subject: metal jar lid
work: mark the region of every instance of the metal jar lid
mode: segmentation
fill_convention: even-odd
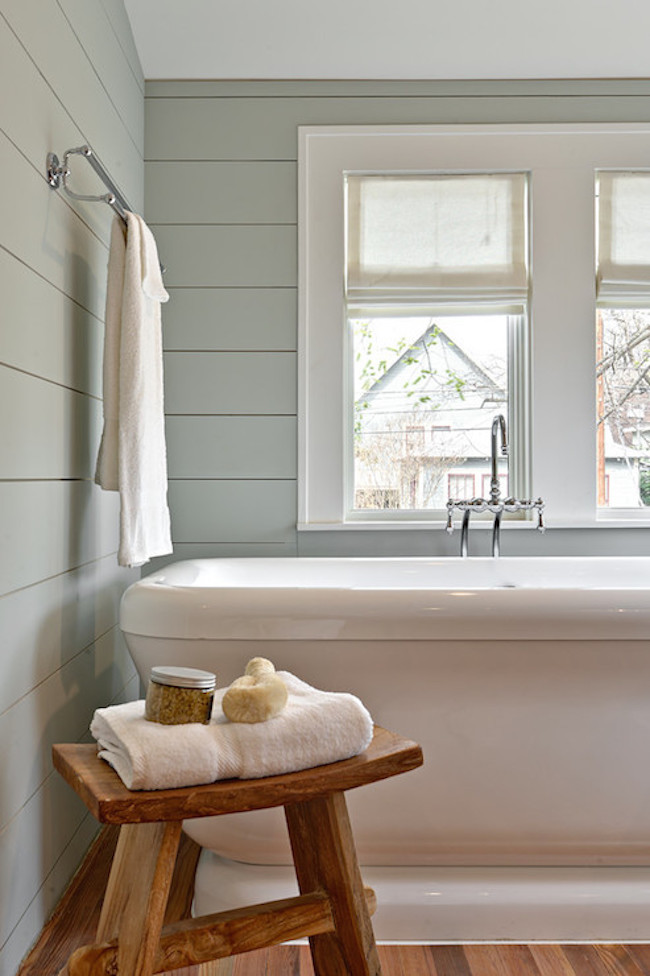
[[[168,666],[156,666],[151,669],[150,679],[155,683],[163,685],[211,691],[216,687],[216,675],[210,672],[191,668]]]

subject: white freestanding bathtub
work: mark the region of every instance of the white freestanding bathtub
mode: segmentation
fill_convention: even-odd
[[[512,940],[650,940],[650,558],[505,558],[289,558],[211,559],[176,563],[130,586],[123,598],[120,623],[143,682],[152,665],[176,663],[216,671],[220,687],[239,677],[250,657],[261,655],[319,688],[354,692],[365,702],[375,721],[421,743],[426,761],[422,769],[347,794],[365,881],[377,890],[379,904],[374,926],[378,939],[401,941]],[[202,914],[295,891],[282,811],[262,811],[186,823],[187,832],[206,848],[197,877],[196,911]]]

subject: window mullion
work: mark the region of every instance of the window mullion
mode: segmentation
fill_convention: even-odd
[[[529,353],[528,316],[523,313],[509,316],[508,361],[508,382],[509,398],[508,425],[509,451],[508,468],[510,483],[509,494],[521,498],[530,498],[533,490],[531,484],[530,417],[530,358]]]
[[[592,166],[534,169],[532,180],[532,217],[533,277],[531,344],[532,394],[532,480],[535,494],[542,496],[556,523],[594,520],[596,508],[595,363],[594,207],[594,171]]]

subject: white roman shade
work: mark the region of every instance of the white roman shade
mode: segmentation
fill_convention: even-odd
[[[597,178],[598,190],[597,296],[599,305],[610,307],[624,306],[641,307],[650,305],[650,172],[612,171],[600,171]]]
[[[379,309],[393,302],[402,305],[469,305],[484,304],[521,307],[528,295],[527,180],[526,173],[499,173],[493,174],[347,175],[347,244],[346,293],[349,306]]]

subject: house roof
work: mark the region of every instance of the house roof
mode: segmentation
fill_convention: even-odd
[[[456,343],[435,323],[431,323],[418,339],[413,342],[367,391],[359,400],[371,401],[390,390],[397,390],[399,381],[403,383],[408,374],[421,375],[418,392],[440,395],[441,387],[449,387],[449,377],[450,363],[455,362],[455,367],[451,370],[457,377],[465,382],[471,377],[484,392],[485,399],[492,399],[496,402],[504,402],[507,398],[505,390]],[[442,360],[437,366],[431,362],[432,359]]]

